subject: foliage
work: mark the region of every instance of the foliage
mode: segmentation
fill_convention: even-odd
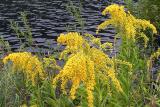
[[[73,1],[69,0],[68,1],[68,3],[66,5],[66,9],[68,13],[72,16],[77,23],[74,24],[74,30],[72,26],[68,25],[66,27],[67,32],[75,30],[73,31],[76,31],[78,26],[79,26],[82,33],[84,30],[85,21],[84,20],[82,17],[82,8],[83,10],[82,5],[82,0],[79,1],[78,6],[74,5]]]
[[[11,28],[16,34],[16,35],[20,42],[20,50],[22,47],[22,51],[26,46],[31,46],[33,44],[32,35],[31,29],[29,25],[29,23],[27,19],[27,15],[26,12],[22,12],[20,13],[21,17],[21,21],[23,22],[23,28],[25,29],[20,29],[22,28],[18,25],[20,24],[15,21],[10,21]],[[27,41],[24,41],[25,40]]]
[[[11,50],[11,48],[8,41],[5,41],[1,36],[0,39],[0,57],[2,53],[3,56],[4,53],[12,51]]]

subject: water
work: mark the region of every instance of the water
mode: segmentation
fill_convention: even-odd
[[[75,20],[66,9],[67,0],[1,0],[0,3],[0,36],[2,36],[5,40],[9,41],[10,45],[11,45],[13,50],[15,50],[20,47],[19,46],[19,42],[14,32],[10,29],[10,25],[9,20],[14,20],[21,23],[20,16],[20,12],[26,11],[28,15],[29,22],[32,29],[33,36],[35,44],[37,45],[44,50],[46,50],[50,48],[55,47],[56,41],[57,36],[61,33],[65,33],[66,31],[66,26],[70,25],[71,26],[75,25]],[[114,29],[112,28],[107,28],[109,29],[103,31],[98,35],[95,34],[96,28],[100,23],[104,21],[107,17],[101,15],[101,11],[108,5],[111,3],[107,0],[80,0],[84,2],[82,2],[83,7],[82,12],[82,17],[85,22],[85,26],[84,31],[100,37],[102,38],[102,42],[104,42],[108,41],[113,42],[114,34]],[[78,0],[73,0],[74,4],[78,6],[79,2]],[[76,30],[80,30],[79,26]],[[33,50],[29,49],[27,50],[31,51]],[[118,2],[121,3],[123,2]]]

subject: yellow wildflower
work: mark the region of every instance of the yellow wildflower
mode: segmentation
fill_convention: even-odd
[[[90,39],[94,39],[95,38],[92,34],[86,33],[83,35],[90,38]]]
[[[73,99],[75,99],[75,95],[76,91],[79,86],[80,82],[83,82],[86,86],[88,90],[93,91],[95,83],[94,67],[94,63],[91,61],[89,57],[84,54],[80,52],[78,53],[73,55],[69,58],[64,67],[60,72],[53,80],[53,84],[55,84],[58,79],[61,79],[62,81],[63,86],[62,84],[63,91],[67,81],[70,80],[72,81],[72,86],[70,92],[70,97]],[[88,97],[91,98],[93,98],[89,96],[93,96],[89,93],[88,92]],[[92,102],[90,101],[89,100],[94,100],[92,99],[88,99],[88,101],[88,102]]]
[[[92,61],[93,61],[95,65],[95,69],[98,70],[104,69],[105,66],[106,68],[106,61],[108,61],[107,64],[109,65],[113,65],[113,62],[108,60],[111,59],[107,56],[109,55],[107,55],[101,51],[95,48],[91,48],[90,52]]]
[[[94,44],[99,46],[100,44],[101,46],[101,39],[99,38],[94,38],[94,40],[93,38],[91,42]]]
[[[93,61],[95,65],[94,64],[96,72],[98,71],[98,74],[96,75],[99,75],[99,71],[103,71],[105,72],[104,74],[104,78],[100,72],[100,75],[101,77],[107,81],[108,81],[108,78],[111,78],[112,81],[118,91],[122,92],[122,89],[118,80],[116,77],[115,71],[114,68],[114,64],[113,59],[109,58],[108,55],[107,55],[101,51],[95,48],[92,48],[91,51],[92,55],[91,53],[91,58]],[[124,64],[125,62],[125,64],[130,66],[132,65],[128,63],[123,61]]]
[[[109,19],[111,20],[107,20],[102,23],[97,27],[96,34],[98,34],[100,29],[104,29],[109,25],[113,23],[112,21],[114,20]]]
[[[155,33],[156,35],[157,31],[154,25],[150,23],[151,22],[146,20],[142,19],[144,20],[140,19],[136,19],[136,23],[135,21],[136,27],[137,27],[144,30],[147,28],[150,28],[153,32],[154,33]]]
[[[113,48],[113,47],[112,43],[106,42],[107,43],[103,43],[101,46],[100,44],[101,49],[106,49],[108,47],[109,48]]]
[[[75,50],[81,48],[83,43],[84,42],[82,37],[81,37],[79,33],[75,32],[69,32],[71,33],[64,34],[60,34],[60,35],[57,40],[57,42],[63,44],[63,45],[67,45],[68,48]]]
[[[111,5],[107,7],[103,10],[102,15],[106,15],[108,13],[112,14],[110,15],[113,16],[118,16],[115,14],[121,14],[119,15],[125,16],[126,15],[124,11],[124,6],[120,6],[116,4],[112,4],[114,5]],[[123,18],[123,17],[122,16],[122,18]]]
[[[122,92],[123,91],[119,82],[117,78],[116,79],[115,70],[112,68],[107,68],[107,73],[108,75],[111,79],[117,90],[117,91]]]
[[[8,61],[12,61],[13,64],[12,67],[14,71],[14,72],[18,72],[19,71],[25,73],[28,80],[31,80],[34,85],[35,83],[35,78],[38,74],[42,79],[44,76],[42,64],[38,59],[37,57],[32,55],[31,53],[27,52],[17,52],[19,53],[14,53],[10,54],[3,59],[3,62],[5,65]]]
[[[60,58],[63,58],[64,55],[68,55],[68,57],[67,61],[65,65],[58,75],[53,79],[53,85],[55,85],[57,81],[57,80],[61,79],[61,87],[64,93],[66,93],[65,90],[66,83],[69,81],[72,81],[72,86],[70,92],[70,97],[71,99],[75,99],[76,97],[75,95],[80,83],[84,84],[86,88],[88,104],[89,107],[93,107],[93,97],[94,99],[93,93],[94,87],[96,83],[95,78],[97,76],[102,77],[99,79],[102,79],[109,84],[110,84],[110,81],[109,80],[111,79],[116,88],[119,92],[122,92],[122,89],[118,80],[116,77],[114,60],[111,58],[109,58],[109,56],[99,49],[92,47],[91,47],[89,43],[93,44],[97,44],[100,48],[106,48],[106,46],[113,46],[109,43],[107,43],[101,44],[100,39],[95,37],[94,36],[89,34],[85,34],[86,38],[87,36],[87,41],[86,39],[81,37],[78,33],[74,32],[64,35],[65,34],[62,34],[61,37],[59,37],[57,41],[62,44],[66,45],[66,48],[62,52],[60,56]],[[72,41],[71,43],[67,41]],[[109,93],[111,93],[110,90]],[[95,74],[96,72],[96,76]]]
[[[124,6],[121,6],[117,4],[112,4],[114,5],[111,5],[105,8],[103,12],[101,13],[104,15],[108,13],[111,15],[111,18],[101,23],[97,28],[97,33],[98,33],[100,29],[104,29],[109,25],[111,25],[115,27],[119,34],[122,38],[129,39],[135,41],[137,37],[138,36],[142,36],[138,34],[140,34],[145,31],[148,27],[149,28],[154,32],[152,33],[157,33],[157,31],[154,25],[152,25],[149,21],[138,19],[137,19],[132,15],[131,15],[129,11],[127,12],[124,11]],[[146,38],[147,38],[146,35],[143,35],[143,36],[145,43],[145,48],[146,46],[147,42],[148,42]]]
[[[158,58],[160,55],[160,47],[156,52],[152,54],[147,62],[148,72],[152,66],[152,60],[157,59],[158,59]]]

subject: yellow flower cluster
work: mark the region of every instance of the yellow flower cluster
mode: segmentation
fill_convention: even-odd
[[[26,76],[27,79],[32,81],[33,85],[35,84],[35,80],[36,76],[38,76],[42,78],[43,80],[44,76],[42,64],[38,59],[36,56],[32,56],[32,54],[28,52],[17,52],[19,53],[14,53],[10,54],[3,59],[3,63],[5,64],[9,61],[10,61],[14,64],[12,64],[12,69],[13,67],[14,72],[22,72],[27,75]]]
[[[99,38],[95,38],[91,40],[92,43],[99,46],[100,44],[101,46],[101,39]]]
[[[102,50],[103,48],[105,50],[107,48],[113,48],[113,44],[109,42],[106,42],[104,43],[100,46]]]
[[[111,18],[105,21],[99,25],[97,29],[97,33],[98,33],[100,29],[104,29],[109,25],[110,25],[114,26],[117,30],[119,34],[123,38],[129,39],[135,41],[137,37],[138,39],[140,35],[145,29],[149,28],[154,32],[152,33],[157,33],[155,26],[150,23],[150,22],[145,20],[137,19],[133,16],[131,15],[129,11],[127,12],[124,11],[124,6],[119,6],[118,4],[114,4],[112,5],[111,5],[107,7],[103,10],[102,14],[105,15],[108,13],[110,14]],[[143,35],[142,37],[143,37],[145,42],[145,46],[148,41],[147,37]]]
[[[113,47],[112,43],[108,42],[106,42],[102,44],[101,42],[101,38],[97,38],[92,35],[93,34],[85,33],[84,36],[87,37],[88,42],[90,42],[95,45],[96,45],[102,50],[108,50],[106,48],[112,49]]]
[[[158,59],[158,58],[160,55],[160,47],[156,52],[152,54],[147,62],[148,70],[149,71],[152,67],[152,60],[157,59]]]
[[[121,87],[120,83],[116,77],[115,71],[114,68],[108,68],[108,73],[107,71],[108,77],[110,77],[112,80],[113,84],[114,84],[116,89],[118,90],[116,91],[122,92],[123,91]]]
[[[91,42],[94,43],[98,43],[98,45],[103,46],[103,48],[108,45],[109,46],[111,46],[111,44],[107,43],[104,44],[104,47],[101,43],[99,38],[96,38],[91,35],[87,34],[86,37],[90,37],[91,41],[90,42],[84,38],[82,38],[82,36],[76,32],[70,32],[72,33],[65,34],[61,34],[57,41],[60,43],[67,45],[64,51],[62,51],[62,54],[68,54],[69,52],[69,56],[67,61],[63,68],[60,72],[53,80],[53,85],[55,85],[58,80],[61,79],[62,83],[61,82],[61,87],[64,93],[66,93],[65,90],[66,83],[69,81],[72,81],[72,86],[70,92],[70,97],[73,99],[75,99],[76,95],[75,97],[76,90],[78,89],[80,83],[82,83],[85,85],[88,96],[87,98],[88,100],[88,105],[89,107],[93,107],[93,98],[94,98],[92,93],[94,89],[96,82],[95,80],[96,76],[100,76],[108,82],[110,82],[109,80],[111,79],[117,90],[117,91],[122,92],[122,89],[120,84],[117,78],[116,77],[115,68],[113,59],[109,58],[109,56],[107,55],[99,49],[92,47],[88,44]],[[71,49],[72,51],[69,50]],[[76,51],[73,50],[75,49]]]
[[[96,74],[99,75],[99,71],[103,71],[103,76],[100,72],[100,76],[107,81],[108,81],[109,78],[111,78],[111,79],[117,90],[117,91],[122,92],[122,89],[118,80],[116,77],[115,71],[114,67],[115,68],[114,60],[108,57],[108,55],[107,55],[101,51],[95,48],[92,48],[91,51],[91,58],[93,61],[95,65]],[[122,61],[120,62],[126,63],[125,65],[129,64],[128,62]]]
[[[107,65],[110,65],[108,66],[113,65],[113,62],[112,61],[106,54],[99,50],[95,48],[91,48],[90,50],[91,58],[94,62],[95,64],[95,69],[98,70],[104,69],[106,66],[106,62],[107,60]]]
[[[136,24],[138,28],[145,30],[147,28],[148,28],[152,29],[153,33],[155,33],[156,35],[157,31],[154,25],[150,23],[151,22],[143,19],[136,19],[135,26]]]
[[[70,92],[70,97],[73,99],[75,99],[75,95],[76,91],[79,86],[80,82],[83,82],[87,88],[88,96],[88,101],[90,105],[93,104],[93,98],[90,96],[94,96],[92,94],[92,92],[94,88],[93,88],[95,84],[95,78],[94,69],[94,65],[93,61],[89,60],[91,59],[83,53],[81,52],[79,52],[71,56],[70,57],[66,63],[64,67],[60,72],[53,80],[53,84],[55,84],[58,79],[61,79],[62,81],[62,85],[61,83],[62,90],[65,90],[65,86],[67,81],[70,80],[72,81],[72,86]],[[91,105],[90,107],[92,107]]]
[[[83,38],[81,37],[79,33],[75,32],[69,32],[71,33],[63,34],[64,33],[60,34],[60,35],[57,40],[57,42],[63,44],[63,45],[67,45],[68,48],[74,50],[76,50],[82,47],[83,42]]]

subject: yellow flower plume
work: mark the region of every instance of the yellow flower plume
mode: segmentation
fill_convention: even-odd
[[[60,60],[64,55],[68,55],[68,59],[63,68],[55,78],[53,78],[53,85],[55,86],[57,81],[60,79],[61,81],[61,88],[65,94],[66,92],[65,88],[68,81],[72,81],[72,85],[70,91],[70,98],[75,100],[76,96],[75,95],[78,88],[80,84],[84,84],[86,88],[88,104],[89,107],[93,107],[94,95],[93,97],[94,86],[96,85],[96,81],[95,78],[102,77],[105,81],[109,83],[110,82],[109,80],[111,79],[113,84],[114,84],[118,92],[122,92],[123,91],[121,87],[120,83],[116,77],[114,60],[102,51],[100,50],[102,47],[102,49],[108,46],[112,47],[110,43],[107,43],[101,44],[100,39],[93,36],[94,35],[86,34],[85,37],[76,32],[72,32],[65,34],[61,34],[59,38],[58,36],[57,42],[67,46],[66,47],[62,52],[60,56]],[[100,49],[94,48],[93,46],[91,47],[92,44],[95,44],[99,46]]]
[[[60,34],[60,35],[57,40],[57,42],[63,44],[63,45],[67,45],[67,47],[73,50],[75,50],[82,47],[83,42],[83,38],[81,37],[79,33],[75,32],[69,32],[71,33],[64,34]]]
[[[18,72],[19,71],[24,73],[25,75],[26,73],[26,77],[27,79],[32,81],[33,85],[35,84],[35,79],[38,74],[40,76],[38,77],[44,78],[44,74],[42,64],[38,59],[37,57],[32,55],[31,53],[27,52],[19,52],[17,53],[12,53],[7,56],[3,59],[3,63],[5,64],[9,61],[12,61],[13,65],[12,63],[12,70],[13,68],[14,72]]]
[[[62,89],[63,91],[66,84],[67,81],[70,80],[72,81],[72,86],[70,91],[70,95],[71,99],[75,99],[75,94],[77,89],[78,89],[80,82],[83,82],[85,85],[87,90],[88,96],[88,100],[91,104],[89,105],[92,105],[93,101],[93,97],[90,97],[93,95],[91,94],[94,88],[95,82],[94,65],[93,61],[91,61],[89,57],[80,52],[78,53],[73,55],[69,58],[64,67],[60,72],[53,80],[53,84],[55,84],[58,79],[61,79],[62,80],[62,84],[61,86],[63,89]]]
[[[110,19],[108,19],[100,24],[101,25],[98,25],[97,29],[97,33],[98,33],[100,29],[104,29],[108,26],[111,25],[115,27],[119,34],[122,38],[124,38],[135,41],[135,40],[139,38],[139,36],[143,37],[145,44],[145,48],[148,41],[147,37],[143,32],[147,29],[148,28],[150,28],[151,29],[153,33],[157,33],[157,31],[154,25],[151,24],[150,21],[143,20],[141,19],[137,19],[132,15],[131,15],[129,11],[127,12],[125,12],[124,7],[125,6],[121,6],[117,4],[112,4],[114,5],[111,5],[105,8],[102,13],[103,15],[110,14]],[[140,35],[138,34],[142,34],[143,33],[143,35],[144,36]]]

